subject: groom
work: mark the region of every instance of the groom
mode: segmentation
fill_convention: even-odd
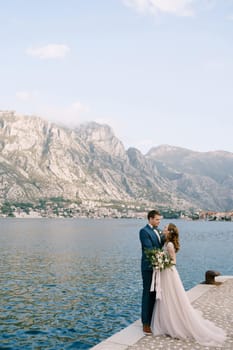
[[[150,326],[151,322],[152,315],[156,297],[156,292],[150,292],[150,288],[152,280],[152,276],[153,270],[145,254],[145,248],[147,249],[162,248],[165,241],[165,237],[161,231],[158,227],[160,223],[161,215],[158,210],[153,210],[148,213],[147,217],[148,219],[148,224],[140,230],[139,236],[140,236],[141,245],[142,249],[141,268],[143,284],[142,303],[141,316],[143,327],[143,331],[145,335],[150,335],[152,334]]]

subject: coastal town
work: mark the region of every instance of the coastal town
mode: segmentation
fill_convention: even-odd
[[[5,202],[0,204],[0,218],[96,218],[120,218],[145,219],[148,211],[151,210],[151,204],[147,203],[141,204],[113,202],[107,203],[90,201],[86,200],[81,202],[74,202],[59,197],[48,200],[40,200],[36,203],[20,202],[15,203]],[[204,220],[213,221],[233,221],[233,212],[223,212],[209,211],[193,209],[181,210],[162,207],[159,209],[164,219]]]

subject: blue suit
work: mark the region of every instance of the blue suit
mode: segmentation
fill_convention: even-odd
[[[147,224],[146,226],[141,229],[139,233],[141,244],[142,249],[141,268],[143,284],[142,305],[141,315],[142,323],[145,324],[150,325],[154,306],[156,297],[156,292],[150,292],[150,288],[152,279],[153,268],[151,266],[145,254],[145,248],[147,249],[162,248],[163,244],[164,244],[165,238],[160,229],[156,228],[156,230],[160,236],[161,240],[160,242],[156,234],[151,226]]]

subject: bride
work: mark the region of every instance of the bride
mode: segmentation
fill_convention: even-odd
[[[193,308],[187,296],[177,270],[175,266],[176,262],[176,253],[179,249],[179,232],[177,228],[174,224],[171,223],[166,226],[164,232],[166,236],[166,242],[163,249],[168,252],[174,264],[171,268],[167,268],[159,272],[160,276],[160,288],[161,294],[160,299],[157,299],[153,312],[151,324],[151,328],[154,335],[168,335],[174,338],[183,339],[192,339],[204,346],[222,346],[226,337],[226,332],[201,316],[201,313]]]

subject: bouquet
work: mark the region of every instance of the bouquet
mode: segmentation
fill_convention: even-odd
[[[168,253],[161,249],[155,248],[153,249],[145,249],[145,253],[147,258],[149,261],[151,266],[157,270],[162,270],[170,267],[175,264],[173,263]]]

